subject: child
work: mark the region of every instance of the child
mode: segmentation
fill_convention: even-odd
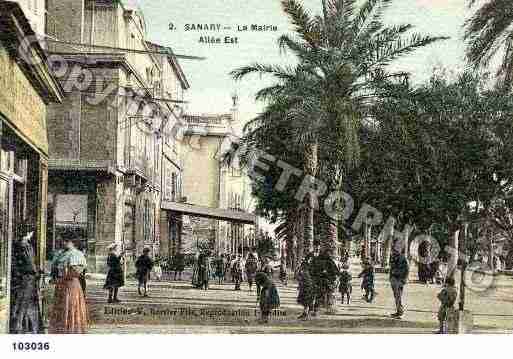
[[[147,297],[147,285],[152,268],[153,270],[154,262],[149,256],[150,248],[143,248],[143,255],[139,256],[135,263],[136,271],[136,275],[138,279],[138,294]],[[145,288],[144,289],[144,294],[141,293],[141,287]]]
[[[444,328],[444,324],[446,324],[448,311],[453,308],[457,298],[457,291],[455,287],[455,283],[454,278],[448,277],[446,280],[445,285],[441,291],[437,296],[441,304],[438,312],[439,328],[439,334],[443,334],[447,332]]]
[[[258,272],[255,277],[255,281],[257,285],[261,288],[260,295],[258,299],[261,313],[261,323],[268,323],[271,312],[273,310],[280,306],[280,299],[278,291],[271,278],[263,272]]]
[[[341,304],[344,304],[344,299],[347,295],[347,304],[350,304],[351,295],[352,291],[352,276],[350,272],[349,271],[349,265],[345,264],[342,271],[340,275],[339,291],[341,294]]]
[[[363,263],[363,270],[358,277],[362,279],[361,289],[365,291],[364,299],[369,303],[372,303],[375,294],[374,291],[374,268],[372,264],[369,259],[365,259]]]

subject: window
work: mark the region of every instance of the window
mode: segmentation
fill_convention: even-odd
[[[176,201],[177,199],[177,178],[176,173],[173,172],[171,178],[171,201]]]

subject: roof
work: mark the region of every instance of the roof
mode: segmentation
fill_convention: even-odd
[[[190,85],[182,68],[178,61],[177,57],[174,54],[172,48],[161,45],[148,41],[146,41],[147,44],[155,48],[170,53],[167,57],[170,64],[174,70],[180,82],[183,89],[189,89]]]
[[[161,201],[161,209],[194,216],[210,218],[218,220],[248,224],[256,224],[257,218],[255,215],[247,212],[203,206],[167,201]]]

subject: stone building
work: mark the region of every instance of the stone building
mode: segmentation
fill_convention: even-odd
[[[218,115],[186,115],[185,120],[188,126],[183,141],[184,145],[183,154],[183,191],[187,203],[196,206],[215,209],[226,216],[207,216],[191,215],[183,221],[189,224],[184,231],[183,248],[185,252],[195,252],[199,244],[203,242],[209,243],[211,248],[217,253],[240,253],[255,245],[255,226],[257,218],[252,214],[253,210],[249,178],[240,168],[237,162],[225,161],[224,154],[231,149],[232,141],[236,139],[234,124],[239,120],[236,99],[234,97],[234,106],[230,113]]]
[[[10,293],[11,244],[23,235],[23,228],[30,228],[34,230],[33,242],[36,265],[43,270],[45,256],[46,214],[48,143],[46,128],[46,113],[48,104],[61,101],[63,96],[62,90],[48,68],[47,59],[40,42],[36,40],[34,30],[29,19],[37,23],[43,21],[34,17],[23,4],[10,1],[0,1],[0,89],[0,165],[0,333],[8,332]],[[44,7],[38,15],[44,16]]]
[[[175,154],[167,148],[174,145],[162,136],[163,128],[176,114],[175,108],[167,98],[181,97],[188,86],[175,59],[146,40],[146,24],[142,11],[116,0],[48,0],[48,31],[50,38],[48,45],[56,72],[60,74],[60,81],[66,93],[64,103],[50,107],[48,114],[48,131],[50,140],[48,234],[48,253],[60,248],[63,236],[72,235],[80,238],[88,259],[89,272],[104,272],[108,246],[114,242],[119,243],[126,254],[128,272],[135,270],[131,262],[146,247],[151,248],[154,255],[160,251],[160,205],[162,192],[163,152],[176,159]],[[165,84],[170,71],[179,71],[179,90],[174,84]],[[167,159],[164,166],[170,167]]]
[[[162,107],[167,109],[166,115],[167,119],[163,125],[161,134],[162,140],[162,146],[161,161],[162,165],[161,174],[161,200],[172,203],[183,202],[182,187],[182,180],[183,166],[181,134],[185,126],[182,116],[182,110],[186,91],[191,87],[176,57],[171,53],[169,56],[159,56],[160,64],[162,71],[162,84],[161,101]],[[166,259],[181,251],[181,240],[184,216],[180,213],[165,210],[160,212],[160,249],[159,254]],[[165,48],[157,44],[149,43],[151,47],[157,51],[164,52]]]

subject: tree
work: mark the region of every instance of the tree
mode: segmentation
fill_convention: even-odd
[[[257,126],[273,127],[276,122],[285,121],[294,133],[292,139],[303,152],[303,168],[306,178],[311,180],[311,186],[319,171],[319,148],[325,144],[338,157],[332,162],[336,173],[340,167],[351,168],[359,161],[359,142],[358,133],[361,122],[366,116],[369,104],[375,96],[374,89],[376,84],[386,78],[401,77],[406,74],[399,72],[388,73],[385,69],[391,61],[444,38],[425,36],[415,33],[406,38],[406,34],[413,28],[410,24],[387,27],[380,20],[391,0],[367,0],[358,8],[355,0],[333,0],[323,1],[323,16],[313,16],[296,0],[282,0],[282,8],[295,27],[294,36],[284,35],[279,38],[279,47],[296,55],[298,62],[293,68],[274,65],[253,64],[232,71],[234,79],[241,79],[252,73],[272,75],[276,80],[276,84],[258,91],[256,99],[271,102],[264,115],[259,117]],[[305,197],[304,244],[310,246],[314,238],[314,198],[309,194]],[[280,118],[270,115],[276,103],[280,104],[281,110],[286,109],[286,115]],[[334,244],[324,240],[325,249],[333,253]],[[337,238],[333,234],[332,242]]]
[[[496,74],[497,78],[497,85],[505,91],[510,91],[512,87],[513,83],[513,2],[506,0],[487,0],[473,15],[465,24],[465,31],[464,38],[468,44],[466,55],[467,59],[476,69],[488,67],[494,58],[498,57],[500,52],[502,58]],[[469,6],[472,7],[479,1],[476,0],[469,0]]]

